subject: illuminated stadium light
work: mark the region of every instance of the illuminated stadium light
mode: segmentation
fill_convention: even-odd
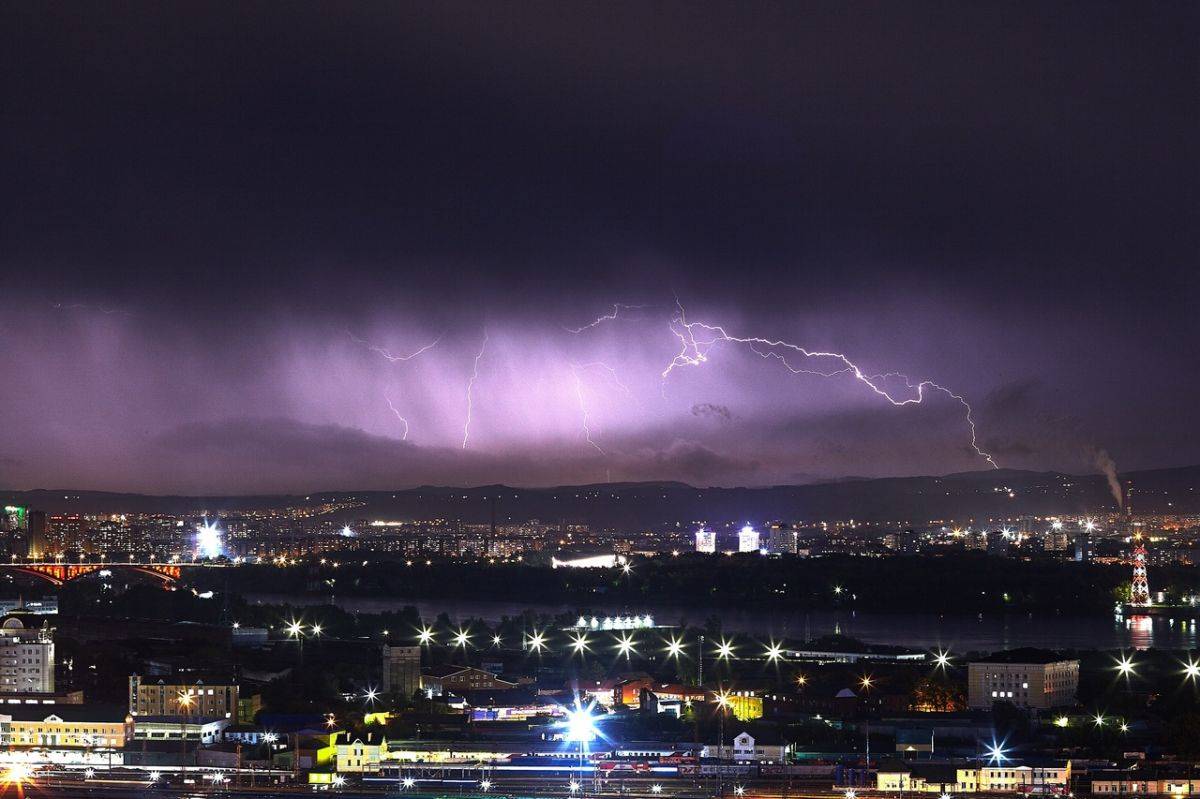
[[[589,618],[581,616],[574,624],[574,629],[609,630],[626,630],[654,628],[656,625],[653,616],[647,614],[630,616],[605,617],[601,619],[594,617]]]

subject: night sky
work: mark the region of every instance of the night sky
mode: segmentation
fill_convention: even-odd
[[[979,448],[1002,467],[1094,472],[1102,449],[1124,470],[1200,463],[1197,290],[1200,286],[1200,7],[1193,3],[580,3],[438,3],[5,3],[0,10],[0,488],[62,487],[187,493],[321,490],[499,482],[521,485],[664,479],[707,485],[755,485],[856,476],[935,474],[992,468],[972,446],[966,407],[944,391],[906,387],[928,379],[971,404]],[[846,356],[810,358],[781,345],[726,340],[700,324],[720,325],[729,337],[767,339]]]

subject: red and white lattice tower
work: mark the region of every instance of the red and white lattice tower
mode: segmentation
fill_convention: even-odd
[[[1137,606],[1150,606],[1150,596],[1146,566],[1147,552],[1142,536],[1138,533],[1134,535],[1133,564],[1133,575],[1131,587],[1131,604]]]

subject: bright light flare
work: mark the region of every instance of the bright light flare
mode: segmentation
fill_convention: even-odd
[[[1003,743],[998,743],[994,741],[987,748],[987,755],[990,763],[998,765],[1008,759],[1007,754],[1008,750],[1004,748]]]
[[[539,654],[547,648],[544,632],[536,631],[527,637],[527,645],[530,651]]]
[[[432,629],[428,627],[422,627],[418,633],[418,640],[421,645],[428,645],[434,642],[434,633]]]
[[[782,646],[772,641],[766,649],[765,656],[768,662],[773,663],[777,663],[782,658],[783,652]]]
[[[454,635],[453,640],[454,645],[465,649],[469,646],[471,637],[468,630],[459,629]]]
[[[406,777],[402,780],[402,784],[404,788],[410,788],[414,787],[415,783],[415,779],[411,777]]]
[[[1185,677],[1194,681],[1200,678],[1200,662],[1189,658],[1188,662],[1184,665],[1184,673]]]
[[[667,641],[666,652],[669,657],[676,658],[680,657],[683,654],[684,646],[682,639],[674,637],[672,637]]]
[[[597,716],[593,714],[594,704],[583,706],[576,702],[576,706],[566,711],[565,733],[564,740],[570,743],[588,743],[595,740],[599,735],[597,724]]]
[[[948,668],[951,662],[949,651],[938,650],[935,655],[934,661],[936,667],[944,670]]]
[[[201,525],[197,525],[195,537],[195,550],[198,558],[209,559],[220,557],[223,553],[223,545],[221,532],[216,522],[209,522],[206,518]]]
[[[636,643],[632,633],[623,633],[618,636],[618,640],[616,646],[619,655],[623,655],[628,659],[634,654],[636,654]]]
[[[6,767],[3,772],[0,772],[0,783],[7,785],[22,785],[27,784],[32,781],[32,771],[28,765],[15,763]]]
[[[734,655],[734,647],[732,642],[722,639],[717,646],[716,651],[718,659],[725,660],[731,659]]]
[[[1115,667],[1122,677],[1136,676],[1136,664],[1131,656],[1122,655],[1117,661],[1117,665]]]
[[[582,654],[590,650],[590,643],[586,633],[573,634],[570,646],[575,654]]]

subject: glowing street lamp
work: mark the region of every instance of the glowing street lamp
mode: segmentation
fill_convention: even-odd
[[[938,650],[934,658],[936,667],[945,670],[950,664],[951,659],[948,651]]]
[[[492,636],[492,646],[499,648],[502,644],[502,638],[499,634]]]
[[[1195,682],[1200,676],[1200,662],[1189,658],[1188,662],[1185,664],[1184,671],[1185,677]]]
[[[636,654],[635,642],[632,633],[623,633],[618,636],[618,640],[616,646],[619,655],[623,655],[629,660],[632,654]]]
[[[402,781],[403,787],[407,789],[414,787],[415,783],[415,779],[411,777],[405,777]]]
[[[464,649],[468,647],[470,642],[470,635],[468,630],[459,629],[453,637],[453,644]]]
[[[666,652],[669,657],[677,658],[683,654],[683,642],[681,638],[672,637],[667,641]]]
[[[582,654],[590,650],[590,644],[586,633],[573,634],[570,646],[575,654]]]
[[[864,691],[870,690],[873,686],[875,680],[869,675],[864,675],[860,680],[860,685]]]
[[[727,660],[733,657],[734,653],[734,648],[731,642],[723,639],[717,644],[717,657],[721,660]]]
[[[655,784],[651,785],[651,793],[658,794],[662,792],[662,788],[661,784]]]
[[[856,795],[855,791],[852,789],[847,789],[844,793],[844,799],[855,799]]]
[[[1093,721],[1094,725],[1101,728],[1105,725],[1106,719],[1104,715],[1098,713],[1094,716]]]
[[[1118,660],[1115,667],[1121,675],[1127,679],[1132,675],[1136,675],[1135,664],[1132,656],[1128,656],[1122,655]]]
[[[546,648],[545,635],[542,631],[536,631],[527,637],[527,644],[530,651],[539,654]]]
[[[740,785],[734,786],[734,795],[740,797],[745,795],[745,787]]]
[[[765,656],[768,662],[775,663],[779,661],[782,657],[782,646],[772,641],[766,649]]]
[[[364,699],[369,703],[373,705],[377,699],[378,695],[378,691],[374,688],[368,687],[364,694]]]
[[[581,787],[579,782],[572,780],[568,786],[568,790],[572,795],[578,792]]]
[[[1007,755],[1007,751],[1004,747],[1002,742],[998,743],[993,740],[992,744],[988,748],[987,755],[990,763],[997,765],[1002,765],[1004,761],[1008,759]]]
[[[428,645],[434,642],[434,631],[429,627],[421,627],[418,633],[419,645]]]
[[[485,792],[490,790],[492,786],[492,781],[485,779],[480,782],[480,788]]]

